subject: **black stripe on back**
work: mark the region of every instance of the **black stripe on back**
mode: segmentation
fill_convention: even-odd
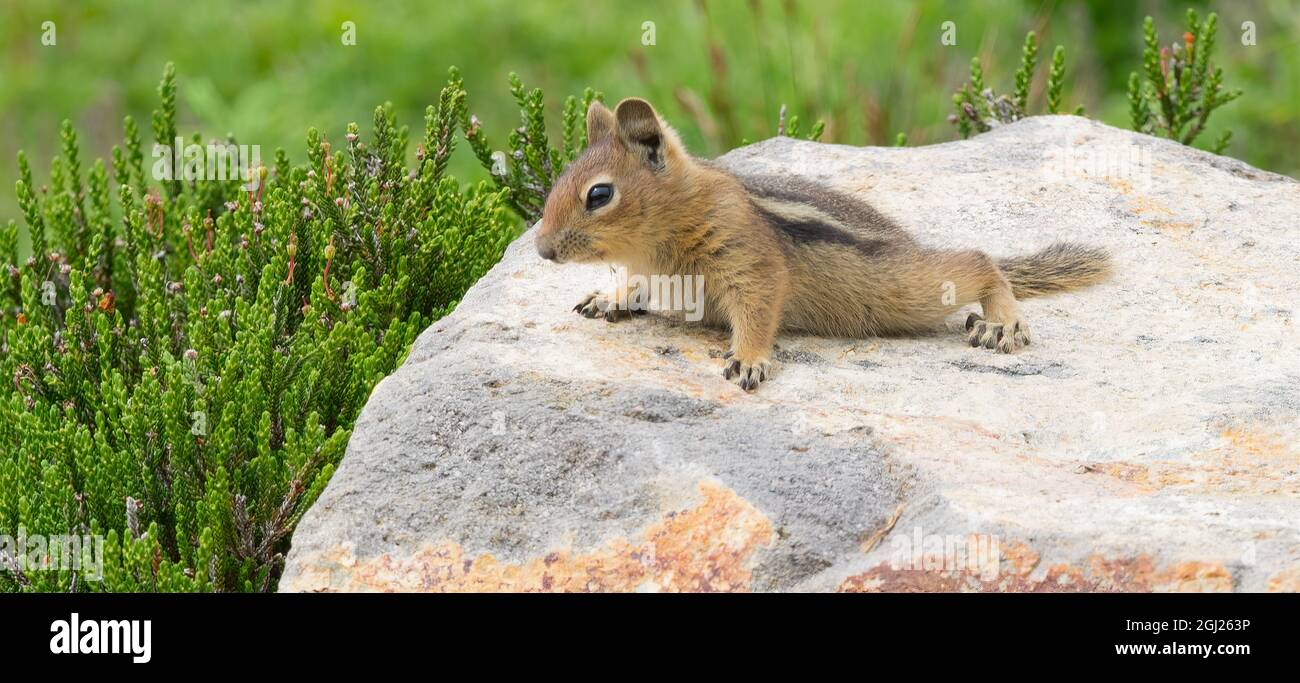
[[[849,246],[868,256],[878,254],[887,243],[882,240],[863,240],[835,225],[815,219],[803,217],[795,218],[781,215],[767,209],[755,202],[750,202],[754,209],[761,217],[796,243],[819,242]]]

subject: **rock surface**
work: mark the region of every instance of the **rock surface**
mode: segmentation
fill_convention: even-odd
[[[1061,238],[1108,246],[1116,256],[1116,278],[1097,288],[1021,304],[1037,340],[1015,356],[996,355],[964,345],[961,313],[924,338],[837,340],[782,335],[773,378],[752,395],[720,377],[726,335],[654,314],[615,324],[581,318],[569,310],[582,295],[610,281],[605,267],[545,264],[526,233],[450,315],[423,332],[403,366],[374,389],[335,477],[294,534],[281,591],[352,590],[1013,590],[1300,590],[1300,356],[1294,315],[1300,292],[1300,183],[1232,160],[1070,116],[1030,118],[966,141],[916,148],[850,148],[777,138],[735,151],[721,160],[731,169],[802,174],[865,198],[931,245],[980,247],[997,256],[1029,251]]]

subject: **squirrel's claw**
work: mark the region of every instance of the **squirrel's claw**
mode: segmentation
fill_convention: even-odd
[[[770,369],[770,364],[767,360],[763,359],[748,363],[742,361],[734,357],[734,352],[729,351],[723,357],[731,360],[724,366],[723,373],[724,378],[730,380],[735,379],[741,388],[747,391],[752,391],[757,388],[759,384],[767,379]]]
[[[636,308],[630,309],[620,307],[611,300],[609,296],[597,291],[587,295],[571,309],[587,318],[603,317],[607,322],[612,323],[631,318],[632,316],[646,313],[646,311]]]
[[[572,310],[587,318],[594,318],[603,314],[607,305],[607,299],[599,292],[594,292],[587,295],[576,304]]]

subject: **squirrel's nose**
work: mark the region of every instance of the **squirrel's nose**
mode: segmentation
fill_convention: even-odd
[[[556,258],[556,250],[551,246],[552,238],[552,232],[547,230],[549,224],[540,219],[536,225],[537,232],[536,241],[536,247],[539,255],[544,259],[554,261]]]

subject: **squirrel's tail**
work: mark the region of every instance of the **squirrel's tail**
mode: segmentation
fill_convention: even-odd
[[[1105,249],[1063,242],[1054,244],[1034,254],[1002,259],[996,263],[1009,282],[1017,300],[1072,290],[1097,284],[1107,279],[1111,273],[1111,258]]]

